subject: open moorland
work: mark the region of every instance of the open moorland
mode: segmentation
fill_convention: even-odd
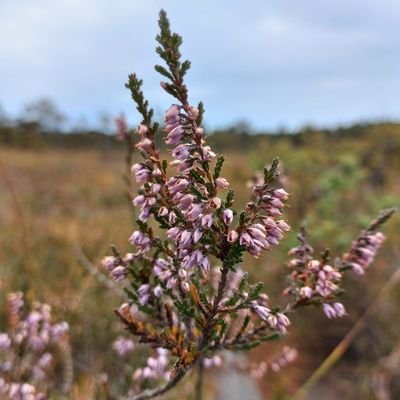
[[[70,323],[74,376],[73,397],[79,399],[102,398],[99,379],[102,373],[108,373],[111,386],[118,382],[121,366],[115,356],[110,344],[123,330],[112,312],[123,300],[120,288],[111,286],[100,267],[100,261],[109,251],[110,244],[116,243],[122,252],[129,250],[128,238],[134,227],[134,210],[129,201],[124,148],[112,138],[87,135],[73,137],[9,132],[0,135],[0,329],[5,323],[4,309],[5,292],[23,290],[29,299],[37,299],[51,304],[56,315]],[[226,161],[224,173],[237,193],[236,205],[244,205],[248,198],[246,183],[251,179],[254,170],[260,170],[277,155],[282,161],[281,182],[291,195],[285,216],[293,228],[281,247],[258,260],[244,259],[254,278],[265,281],[268,294],[277,299],[282,290],[282,277],[287,274],[286,253],[296,242],[296,231],[305,221],[315,247],[321,251],[328,246],[334,255],[345,251],[356,233],[384,208],[400,205],[400,125],[384,123],[328,132],[309,129],[294,135],[253,135],[230,131],[217,132],[209,138],[216,151],[224,151]],[[273,380],[261,380],[257,382],[263,391],[278,399],[300,387],[353,326],[379,290],[400,265],[399,230],[400,218],[397,214],[383,229],[388,238],[371,270],[361,279],[352,278],[347,281],[345,297],[349,316],[339,321],[330,321],[330,330],[322,313],[309,310],[296,316],[298,329],[288,337],[287,342],[299,350],[299,359]],[[400,370],[385,368],[385,359],[395,357],[400,347],[400,333],[397,322],[400,309],[399,283],[394,290],[387,292],[341,359],[329,372],[321,383],[325,385],[324,399],[332,398],[354,399],[356,395],[365,399],[376,399],[374,383],[378,377],[385,377],[399,397]],[[273,357],[283,344],[267,344],[248,356],[257,361]],[[171,398],[177,398],[171,391]]]

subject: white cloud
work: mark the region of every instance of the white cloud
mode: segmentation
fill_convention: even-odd
[[[339,121],[390,114],[399,118],[399,102],[397,94],[400,87],[398,72],[400,61],[400,45],[396,39],[399,35],[400,3],[396,0],[366,0],[323,2],[316,0],[301,2],[294,0],[210,1],[186,3],[180,0],[117,0],[113,2],[106,0],[20,0],[0,3],[0,102],[8,110],[16,112],[26,102],[44,95],[54,98],[61,108],[76,116],[83,114],[95,116],[99,110],[125,111],[134,115],[134,108],[123,85],[128,73],[135,69],[144,79],[146,91],[158,110],[170,102],[159,90],[159,78],[151,68],[157,60],[154,52],[157,14],[161,6],[167,8],[175,30],[184,36],[183,53],[193,61],[193,68],[188,77],[193,100],[205,99],[207,111],[207,121],[214,126],[245,118],[259,127],[296,126],[312,121],[329,124]]]

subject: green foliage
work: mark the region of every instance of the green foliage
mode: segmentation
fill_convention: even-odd
[[[237,242],[235,245],[231,246],[229,252],[226,256],[224,260],[224,263],[228,268],[233,270],[235,265],[240,264],[243,260],[243,253],[245,250],[245,246],[239,245]]]
[[[279,158],[275,157],[273,160],[270,168],[265,167],[264,170],[264,180],[266,185],[268,185],[277,179],[279,175],[278,167],[279,165]]]
[[[217,158],[217,159],[214,172],[214,179],[216,179],[220,176],[224,162],[224,157],[222,155]]]
[[[198,116],[196,120],[197,125],[201,126],[200,125],[202,124],[204,113],[205,111],[203,102],[199,102],[198,107],[197,107],[199,112]]]
[[[229,208],[233,205],[234,197],[234,192],[233,190],[229,190],[227,193],[226,199],[225,202],[225,208]]]
[[[182,37],[176,33],[171,32],[168,18],[164,10],[161,10],[159,16],[159,24],[160,32],[155,38],[160,45],[156,47],[156,51],[160,57],[164,60],[168,67],[168,70],[163,67],[158,65],[155,67],[157,72],[170,80],[170,83],[166,82],[162,83],[163,88],[170,94],[176,98],[184,104],[187,102],[187,90],[185,85],[182,85],[184,75],[186,74],[190,67],[190,61],[186,60],[182,62],[180,60],[181,55],[180,51],[180,47],[182,43]]]
[[[143,124],[150,125],[152,117],[153,117],[154,113],[153,109],[149,108],[149,104],[147,100],[144,99],[143,93],[141,89],[143,81],[137,78],[136,74],[129,75],[128,83],[124,86],[129,89],[131,93],[131,96],[137,106],[138,112],[142,115],[143,119]]]

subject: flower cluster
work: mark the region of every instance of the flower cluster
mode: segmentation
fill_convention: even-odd
[[[203,364],[205,368],[218,368],[222,366],[224,362],[223,358],[219,355],[217,354],[213,356],[208,358],[206,356],[203,360]]]
[[[138,209],[137,228],[128,239],[134,251],[123,256],[113,247],[113,255],[105,258],[102,263],[116,282],[129,281],[126,292],[129,300],[115,311],[127,328],[140,342],[149,344],[158,351],[158,356],[148,358],[147,365],[136,371],[134,377],[138,382],[156,378],[171,379],[165,386],[135,398],[150,398],[163,393],[185,376],[197,363],[215,365],[215,355],[222,350],[245,350],[253,348],[261,342],[284,336],[291,324],[287,314],[300,305],[318,304],[329,318],[343,316],[345,312],[343,305],[336,300],[342,290],[341,281],[344,270],[359,267],[364,269],[372,259],[378,246],[380,236],[371,229],[352,248],[342,261],[331,263],[327,252],[319,259],[313,256],[313,248],[306,243],[304,231],[300,236],[300,245],[291,251],[289,287],[284,291],[294,299],[284,307],[273,304],[262,290],[263,283],[251,284],[247,274],[237,268],[247,253],[256,258],[280,243],[290,228],[282,216],[289,194],[279,186],[279,160],[275,159],[254,182],[251,189],[251,199],[241,212],[234,209],[234,192],[229,189],[229,182],[221,174],[225,157],[216,153],[207,145],[202,120],[204,109],[200,102],[196,107],[190,103],[184,77],[190,66],[190,61],[182,61],[179,49],[182,40],[180,36],[171,32],[165,12],[161,11],[160,16],[157,52],[167,66],[156,65],[156,70],[168,80],[161,83],[161,87],[176,99],[165,113],[163,130],[165,145],[173,161],[162,160],[157,136],[160,131],[158,123],[152,122],[153,112],[141,91],[142,82],[134,74],[130,75],[127,85],[143,119],[137,128],[137,148],[143,158],[130,168],[138,186],[138,193],[133,199],[133,205]],[[120,355],[124,355],[133,349],[133,344],[119,339],[113,346]],[[168,167],[172,167],[172,174],[168,173]]]
[[[384,241],[386,237],[380,232],[371,232],[367,231],[362,233],[358,239],[354,241],[348,253],[343,256],[342,261],[344,264],[349,266],[356,274],[361,275],[365,273],[365,271],[374,260],[376,254],[378,250]]]
[[[110,256],[106,256],[102,261],[102,265],[108,270],[113,279],[117,282],[121,281],[126,278],[127,274],[127,272],[126,263],[118,257]]]
[[[306,233],[303,228],[298,237],[300,244],[288,252],[292,258],[287,265],[292,269],[290,276],[290,285],[284,293],[293,295],[295,299],[295,306],[300,305],[314,303],[322,303],[324,313],[328,318],[341,317],[346,314],[344,306],[335,300],[342,290],[340,286],[342,275],[341,266],[329,265],[328,260],[328,253],[325,253],[320,260],[313,257],[314,249],[306,242]]]
[[[150,380],[169,379],[169,372],[167,368],[169,363],[168,351],[159,347],[156,351],[156,355],[148,358],[147,361],[146,366],[138,369],[134,372],[133,377],[134,382]]]
[[[276,329],[283,334],[287,333],[287,328],[290,324],[289,318],[283,313],[278,312],[274,313],[268,307],[260,305],[258,301],[252,301],[252,307],[254,311],[262,320],[266,321],[271,329]]]
[[[263,361],[259,363],[255,363],[251,365],[250,372],[251,377],[255,379],[259,379],[263,378],[268,371],[278,372],[282,369],[285,368],[296,360],[298,355],[298,351],[296,349],[289,346],[284,346],[280,354],[269,362]]]
[[[266,176],[263,183],[254,186],[251,190],[256,200],[249,202],[246,206],[246,210],[248,217],[247,223],[241,227],[240,232],[231,231],[230,241],[233,241],[237,236],[239,239],[239,243],[247,248],[250,254],[258,258],[262,250],[269,250],[273,245],[277,245],[284,236],[284,232],[289,231],[291,227],[282,219],[277,219],[282,215],[282,211],[284,204],[288,198],[288,193],[282,188],[277,189],[269,187],[270,179]],[[274,164],[271,168],[276,171]]]
[[[289,294],[295,297],[295,306],[300,305],[314,303],[318,302],[323,304],[323,311],[328,318],[341,317],[346,314],[344,307],[341,303],[334,301],[341,290],[340,285],[342,277],[342,272],[338,266],[332,266],[328,264],[328,256],[327,252],[320,260],[313,258],[314,249],[306,242],[306,233],[303,228],[298,237],[300,244],[288,252],[292,258],[287,265],[292,269],[290,276],[290,286],[285,290],[285,294]]]
[[[0,395],[4,398],[19,400],[41,400],[45,399],[44,393],[38,393],[33,385],[26,383],[8,383],[2,378],[0,378]]]
[[[22,292],[8,294],[8,309],[9,329],[8,333],[0,333],[0,394],[16,400],[34,400],[45,399],[51,386],[50,377],[57,362],[54,352],[55,346],[68,339],[68,332],[69,328],[67,322],[53,323],[51,315],[51,309],[49,305],[36,302],[32,304],[31,310],[26,309]]]
[[[324,251],[319,260],[313,257],[314,249],[307,243],[305,230],[303,227],[298,237],[300,244],[288,252],[292,258],[287,265],[292,271],[289,278],[289,285],[283,293],[293,297],[293,301],[289,306],[294,308],[310,304],[322,304],[322,309],[328,318],[342,317],[347,314],[344,305],[336,300],[342,292],[341,283],[344,273],[349,269],[361,276],[374,259],[377,251],[384,241],[384,235],[377,230],[393,213],[395,209],[389,209],[382,212],[380,216],[365,230],[360,235],[352,244],[350,250],[341,257],[336,258],[333,263],[329,262],[329,250]]]
[[[121,336],[114,341],[112,346],[113,348],[119,356],[124,357],[132,353],[135,348],[135,343],[131,340]]]
[[[142,386],[157,382],[161,380],[170,380],[171,352],[163,348],[158,348],[154,351],[151,351],[146,360],[144,367],[133,370],[132,365],[136,364],[135,361],[143,349],[137,349],[133,341],[123,336],[118,336],[114,341],[112,347],[118,356],[121,363],[125,363],[118,375],[122,382],[123,381],[130,387],[130,391],[137,391]],[[224,359],[219,353],[209,357],[202,358],[202,364],[205,369],[219,368],[224,365]],[[109,378],[107,374],[103,373],[100,378],[103,383],[107,383]],[[110,395],[110,388],[107,384],[105,388],[106,392]]]

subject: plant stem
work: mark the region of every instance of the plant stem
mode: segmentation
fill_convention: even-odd
[[[174,378],[169,381],[164,385],[154,389],[149,389],[142,392],[136,395],[126,397],[124,400],[145,400],[153,398],[161,395],[168,391],[177,385],[177,384],[186,374],[187,370],[180,370],[175,376]]]
[[[198,362],[198,369],[196,385],[195,392],[195,400],[202,400],[203,387],[204,367],[203,360],[201,357]]]

